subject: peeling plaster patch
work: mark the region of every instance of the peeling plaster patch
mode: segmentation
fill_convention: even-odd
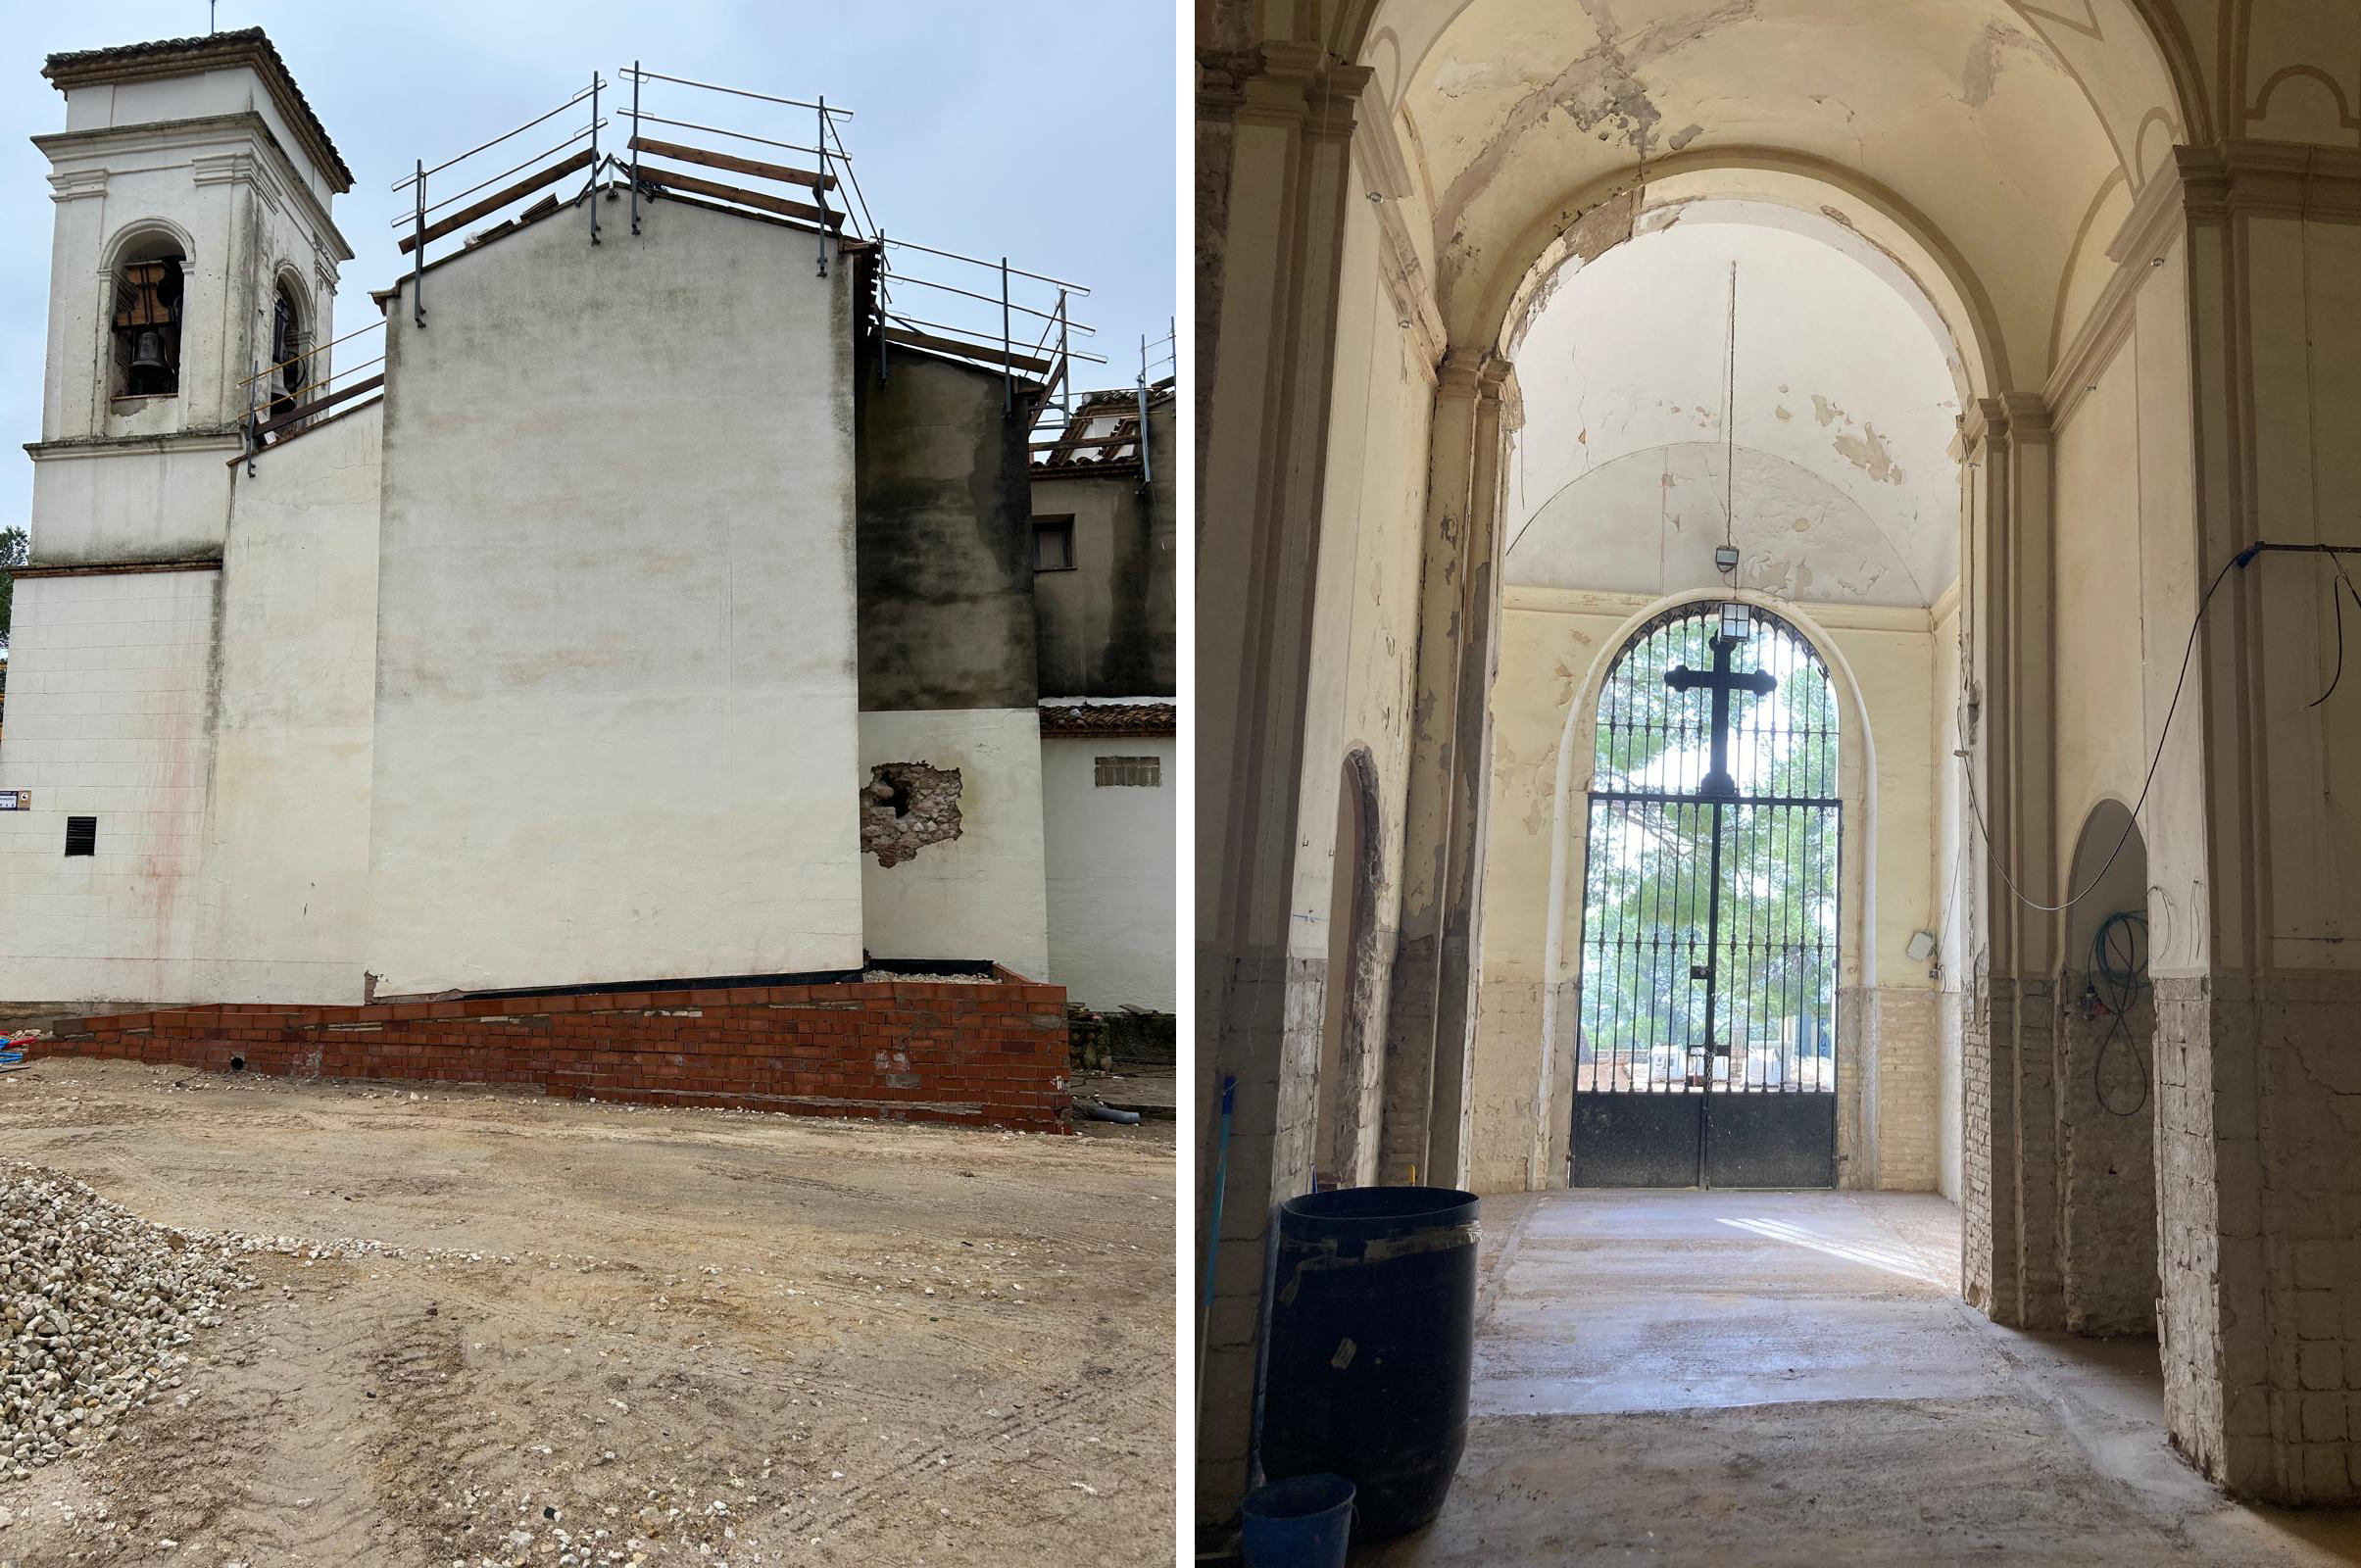
[[[2063,70],[2063,62],[2043,41],[1995,21],[1988,21],[1970,49],[1962,74],[1963,100],[1970,109],[1984,107],[1993,95],[2006,52],[2015,49],[2054,71]]]
[[[1652,24],[1628,39],[1604,3],[1588,6],[1600,40],[1548,82],[1526,90],[1437,201],[1434,220],[1437,253],[1465,253],[1462,221],[1468,210],[1515,153],[1520,137],[1562,115],[1579,134],[1620,135],[1644,151],[1663,118],[1636,74],[1645,65],[1755,14],[1755,0],[1727,0],[1715,8]],[[1465,90],[1487,75],[1512,81],[1524,79],[1521,72],[1507,64],[1477,65],[1453,63],[1454,79]]]
[[[961,776],[959,769],[937,769],[921,761],[874,764],[870,780],[862,789],[861,804],[861,846],[862,854],[874,853],[881,866],[888,867],[915,858],[921,847],[959,837]]]
[[[1683,150],[1702,132],[1702,126],[1692,122],[1680,131],[1674,133],[1667,144],[1672,151],[1678,152]]]
[[[1820,213],[1834,222],[1848,230],[1858,231],[1849,215],[1841,209],[1832,205],[1822,204],[1819,209]]]
[[[1791,421],[1793,417],[1791,411],[1783,405],[1774,407],[1774,416],[1781,421]]]
[[[1812,398],[1816,419],[1822,426],[1832,425],[1837,419],[1845,417],[1844,410],[1819,394],[1813,394]]]
[[[1899,485],[1905,481],[1905,471],[1894,463],[1883,437],[1869,424],[1863,424],[1861,435],[1839,434],[1834,440],[1835,449],[1875,480]]]

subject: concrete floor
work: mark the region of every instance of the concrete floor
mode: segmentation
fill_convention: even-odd
[[[2361,1563],[2361,1515],[2258,1511],[2228,1503],[2166,1446],[2155,1346],[2002,1331],[1957,1298],[1959,1211],[1932,1195],[1620,1192],[1486,1199],[1470,1438],[1443,1517],[1416,1538],[1354,1551],[1356,1566],[1647,1562],[1760,1565],[1963,1561],[2090,1565]]]

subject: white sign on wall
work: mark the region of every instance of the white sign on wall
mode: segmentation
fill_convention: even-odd
[[[14,791],[0,790],[0,810],[30,810],[32,806],[32,793],[28,790]]]

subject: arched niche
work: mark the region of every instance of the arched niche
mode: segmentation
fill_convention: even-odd
[[[2057,1094],[2058,1235],[2066,1326],[2070,1331],[2099,1337],[2151,1335],[2159,1290],[2154,1069],[2155,1010],[2146,978],[2147,847],[2128,807],[2109,797],[2092,806],[2078,835],[2069,882],[2064,959],[2057,987]]]
[[[1382,1032],[1391,952],[1381,933],[1378,916],[1384,870],[1380,786],[1376,764],[1367,746],[1351,747],[1340,767],[1329,909],[1329,938],[1313,1153],[1316,1178],[1323,1188],[1367,1184],[1375,1178],[1383,1066]]]

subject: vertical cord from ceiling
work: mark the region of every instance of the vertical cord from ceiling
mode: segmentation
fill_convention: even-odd
[[[1735,547],[1734,528],[1735,345],[1738,288],[1738,263],[1734,258],[1731,264],[1726,351],[1725,407],[1725,544]]]

